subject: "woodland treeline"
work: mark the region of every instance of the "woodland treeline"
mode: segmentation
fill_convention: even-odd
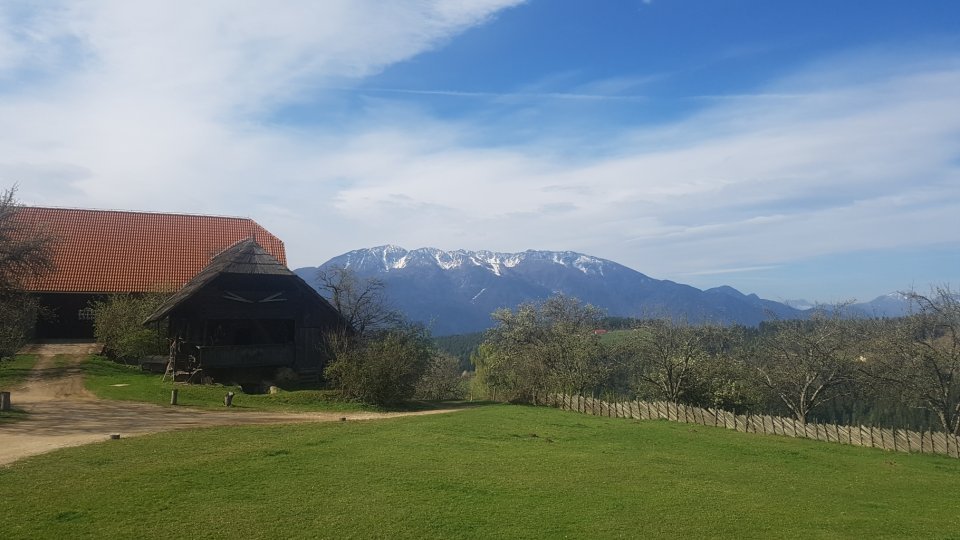
[[[802,422],[816,421],[941,430],[960,435],[960,298],[948,288],[939,288],[926,295],[910,293],[913,315],[892,319],[847,317],[843,306],[815,310],[807,320],[771,320],[755,328],[706,324],[692,325],[672,320],[636,321],[631,329],[598,336],[593,330],[602,327],[603,311],[563,295],[492,314],[497,326],[488,331],[472,359],[477,371],[473,386],[489,398],[537,404],[549,393],[569,393],[613,399],[663,400],[684,404],[723,409],[738,413],[789,415]]]

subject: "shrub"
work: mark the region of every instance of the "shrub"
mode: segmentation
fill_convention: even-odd
[[[37,317],[37,302],[26,294],[11,293],[0,296],[0,359],[11,357],[30,339]]]
[[[416,397],[428,400],[438,400],[461,399],[465,396],[465,386],[460,367],[459,359],[447,354],[436,354],[431,358],[427,367],[417,386]]]
[[[332,363],[326,368],[325,373],[346,399],[378,405],[396,404],[412,397],[421,378],[434,354],[432,343],[426,331],[422,326],[405,324],[378,331],[341,349]]]
[[[97,341],[103,344],[108,355],[123,361],[138,360],[150,355],[167,353],[167,348],[164,339],[165,330],[164,326],[156,327],[144,327],[143,322],[165,301],[166,295],[157,293],[142,295],[123,294],[110,296],[106,300],[94,302],[94,331]]]

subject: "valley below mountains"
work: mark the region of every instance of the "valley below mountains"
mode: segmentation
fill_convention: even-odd
[[[317,271],[330,265],[352,269],[361,278],[376,278],[383,281],[389,304],[412,320],[425,323],[436,336],[482,331],[494,325],[489,315],[498,308],[513,308],[524,302],[540,300],[555,294],[564,294],[601,308],[611,316],[644,318],[665,317],[696,322],[734,323],[753,326],[772,317],[782,319],[805,318],[809,311],[723,286],[704,290],[667,280],[658,280],[615,262],[569,251],[558,252],[529,250],[521,253],[501,253],[485,251],[445,251],[433,248],[407,249],[389,245],[351,251],[333,258],[319,266],[298,268],[295,272],[315,288]],[[900,315],[905,309],[892,294],[873,301],[883,303],[883,314],[869,303],[855,306],[856,310],[877,315]]]

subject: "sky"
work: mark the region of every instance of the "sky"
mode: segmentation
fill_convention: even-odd
[[[571,250],[617,261],[655,278],[707,288],[725,284],[775,300],[864,301],[894,291],[960,284],[960,3],[953,0],[771,2],[767,0],[323,0],[252,1],[0,0],[0,187],[18,186],[19,201],[33,205],[250,216],[285,241],[290,267],[313,266],[349,250],[381,245],[498,251]]]

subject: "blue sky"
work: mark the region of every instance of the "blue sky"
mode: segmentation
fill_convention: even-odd
[[[19,198],[30,204],[251,216],[285,240],[291,266],[314,265],[350,249],[384,244],[507,251],[530,249],[573,250],[615,260],[654,277],[709,287],[726,284],[773,299],[867,300],[890,291],[960,283],[960,8],[957,2],[658,0],[285,1],[134,2],[103,0],[37,2],[0,0],[0,185],[19,184]]]

